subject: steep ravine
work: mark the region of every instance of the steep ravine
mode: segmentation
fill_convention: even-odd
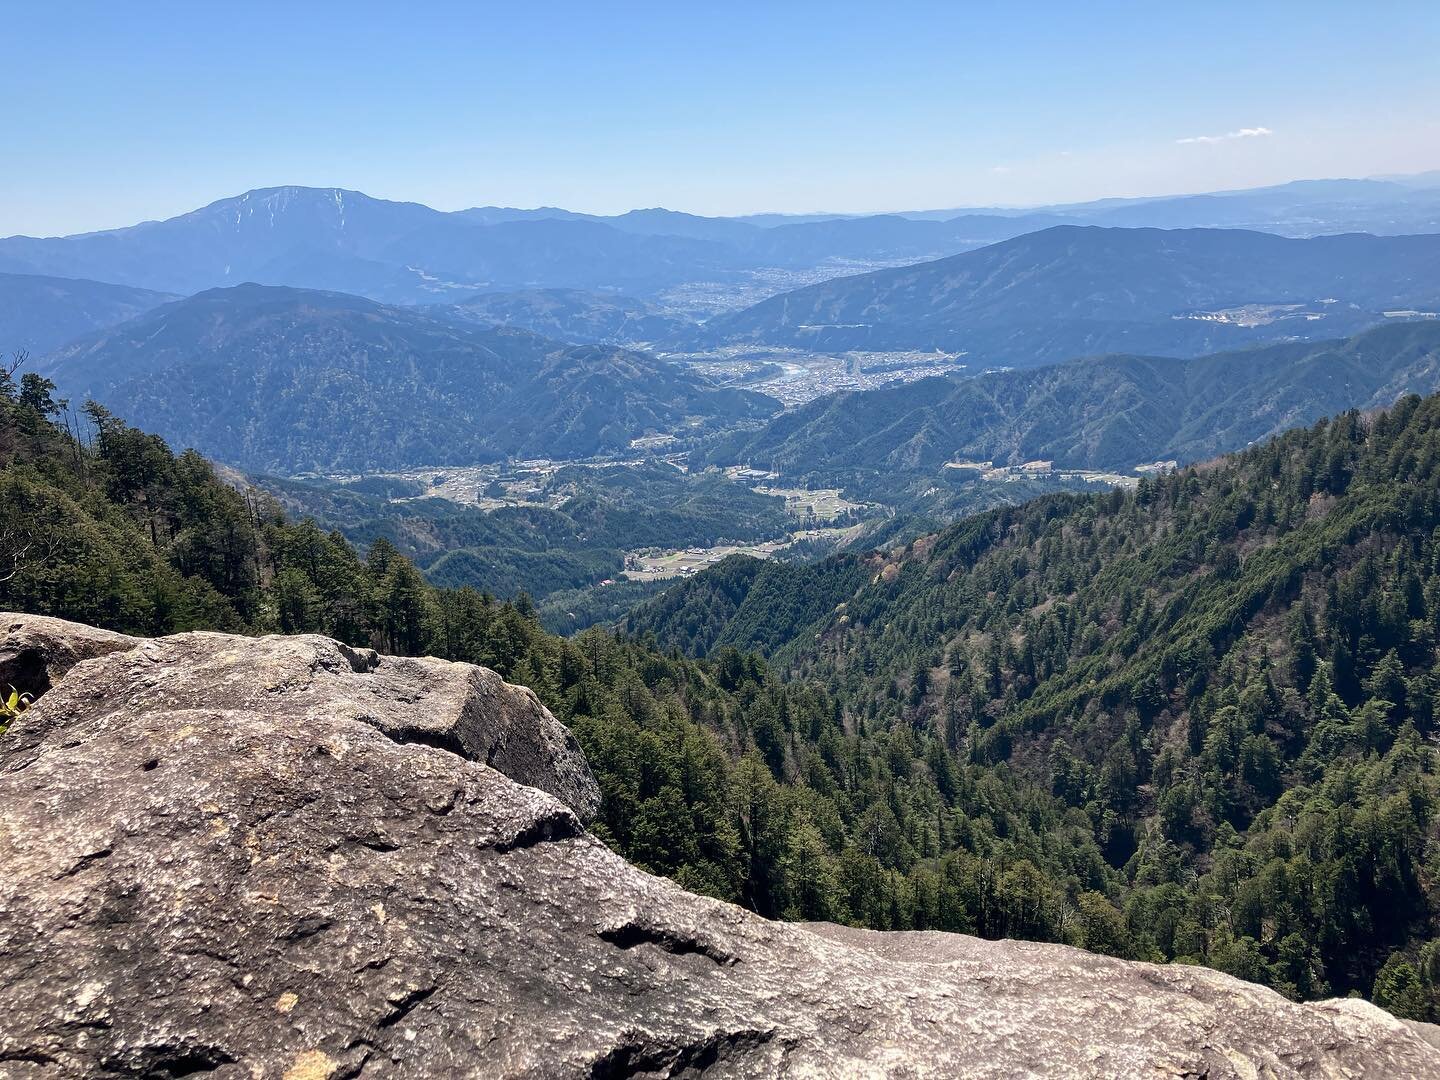
[[[1202,968],[1127,963],[1053,945],[773,923],[631,868],[583,829],[600,796],[574,740],[528,692],[470,665],[383,657],[317,637],[251,639],[204,632],[148,641],[33,616],[0,615],[0,680],[45,693],[0,742],[0,1077],[202,1076],[296,1080],[366,1076],[715,1076],[1440,1077],[1434,1029],[1400,1022],[1362,1001],[1296,1005],[1269,991]]]

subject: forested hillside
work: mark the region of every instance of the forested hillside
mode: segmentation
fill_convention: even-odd
[[[977,517],[870,562],[864,585],[774,653],[789,682],[815,685],[834,699],[855,747],[895,748],[867,810],[894,828],[880,855],[918,891],[935,888],[943,910],[947,876],[969,865],[960,852],[989,853],[1034,900],[1020,920],[1003,916],[1003,932],[1062,938],[1071,919],[1099,920],[1121,952],[1198,960],[1304,995],[1365,989],[1412,976],[1396,950],[1433,964],[1440,898],[1436,893],[1436,627],[1440,612],[1440,399],[1408,398],[1388,414],[1351,414],[1282,437],[1225,462],[1144,482],[1136,495],[1056,496]],[[714,588],[704,575],[636,612],[632,623],[681,644],[720,640],[793,605],[790,596],[731,595],[724,623],[700,628],[675,614],[703,609]],[[787,767],[822,789],[804,732],[787,739]],[[825,564],[789,583],[798,596],[822,588],[836,570]],[[971,819],[1008,803],[997,834]],[[845,791],[845,767],[829,780]]]
[[[804,635],[809,628],[826,617],[864,582],[869,574],[863,558],[843,554],[813,566],[764,560],[746,555],[731,555],[695,578],[673,588],[628,614],[624,624],[629,631],[649,633],[691,655],[703,656],[720,647],[768,653]]]
[[[398,653],[425,652],[484,663],[533,688],[581,740],[606,796],[600,833],[637,864],[771,915],[1066,941],[1118,955],[1208,963],[1305,998],[1359,990],[1404,1015],[1434,1015],[1437,929],[1436,622],[1440,612],[1440,399],[1406,399],[1390,415],[1340,417],[1213,466],[1145,482],[1135,495],[1056,496],[974,518],[889,555],[741,582],[704,633],[710,646],[741,625],[788,627],[769,661],[719,645],[705,661],[594,629],[568,641],[542,633],[525,605],[497,604],[474,590],[435,591],[389,543],[374,543],[364,561],[342,540],[219,483],[207,464],[92,408],[93,440],[68,436],[43,378],[0,387],[0,492],[5,510],[0,604],[148,634],[198,627],[324,633]],[[843,599],[808,608],[807,587],[828,576]],[[771,599],[742,613],[750,595]]]

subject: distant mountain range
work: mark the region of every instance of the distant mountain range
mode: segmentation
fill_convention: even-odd
[[[964,379],[929,379],[885,389],[828,396],[776,417],[758,431],[733,434],[697,457],[696,464],[742,464],[823,480],[865,469],[885,473],[938,469],[955,460],[1016,464],[1041,458],[1069,468],[1123,470],[1159,459],[1202,460],[1349,408],[1387,406],[1404,394],[1440,392],[1440,321],[1389,324],[1342,341],[1282,344],[1185,360],[1120,355]]]
[[[186,294],[250,281],[337,290],[400,302],[463,298],[483,288],[517,287],[537,283],[583,287],[647,284],[724,268],[724,252],[703,243],[667,236],[651,240],[592,222],[543,218],[482,224],[463,214],[446,214],[415,203],[391,202],[344,190],[289,187],[250,192],[171,219],[102,232],[47,239],[16,237],[0,240],[0,270],[84,277]]]
[[[742,342],[800,346],[826,352],[854,349],[939,349],[969,352],[972,365],[1009,366],[1043,364],[1082,355],[1127,351],[1186,356],[1269,341],[1334,337],[1382,321],[1385,309],[1440,309],[1440,235],[1378,237],[1363,234],[1297,239],[1240,230],[1165,230],[1059,226],[937,261],[835,279],[784,294],[710,321],[693,339],[710,345]]]
[[[761,267],[809,267],[829,259],[919,259],[974,247],[1027,228],[1026,223],[988,217],[971,224],[912,221],[898,217],[828,221],[767,229],[742,222],[653,210],[600,219],[559,211],[503,211],[492,207],[446,214],[415,203],[389,202],[346,190],[288,187],[252,191],[171,219],[101,232],[54,238],[11,237],[0,241],[0,271],[86,278],[184,294],[251,281],[349,292],[391,302],[440,302],[488,291],[540,288],[576,288],[649,294],[680,283],[721,279]]]
[[[573,458],[625,449],[632,439],[652,432],[691,431],[766,417],[779,407],[773,400],[753,392],[716,388],[687,369],[638,353],[610,347],[564,345],[525,331],[467,325],[423,309],[391,307],[343,294],[254,285],[203,292],[71,344],[42,359],[41,367],[71,399],[94,398],[130,422],[161,434],[178,447],[194,447],[221,461],[258,471],[359,470],[478,462],[507,456]]]
[[[1333,409],[1382,400],[1395,389],[1432,390],[1424,364],[1369,358],[1367,338],[1309,353],[1304,345],[1184,366],[1149,356],[1196,357],[1256,345],[1341,338],[1394,319],[1440,310],[1440,234],[1289,237],[1240,229],[1104,228],[1067,221],[1268,221],[1277,229],[1324,231],[1343,219],[1413,227],[1440,192],[1423,179],[1321,182],[1182,199],[1117,200],[1019,213],[995,210],[845,217],[723,219],[652,209],[603,218],[556,209],[477,208],[451,213],[337,189],[279,188],[251,192],[169,220],[62,238],[0,239],[0,350],[29,349],[72,401],[92,396],[132,422],[233,465],[273,472],[364,470],[477,462],[510,456],[570,458],[618,452],[646,433],[719,438],[701,459],[774,465],[790,472],[846,468],[937,468],[955,452],[993,459],[1052,457],[1072,466],[1128,466],[1148,457],[1210,453]],[[801,346],[821,351],[931,349],[966,352],[969,368],[1039,366],[1095,353],[1127,355],[1028,378],[927,382],[866,395],[825,399],[779,417],[770,397],[716,386],[691,369],[619,347],[637,341],[673,350],[731,345]],[[822,281],[695,324],[679,295],[772,272],[772,287],[889,261],[908,265]],[[1382,338],[1423,348],[1432,325]],[[1292,382],[1268,381],[1269,364],[1293,366]]]
[[[488,222],[549,217],[600,221],[631,230],[720,239],[745,235],[732,230],[736,224],[770,228],[860,219],[902,218],[914,221],[952,221],[963,218],[1001,218],[1022,224],[1026,232],[1062,223],[1087,223],[1115,227],[1203,228],[1212,227],[1243,228],[1299,237],[1357,231],[1396,235],[1440,230],[1440,170],[1423,173],[1362,179],[1303,180],[1257,188],[1171,196],[1119,198],[1024,208],[964,207],[865,214],[822,213],[804,214],[761,213],[729,218],[706,218],[658,209],[632,211],[613,217],[586,215],[551,207],[525,211],[491,206],[462,212]]]
[[[1404,233],[1437,228],[1436,212],[1440,207],[1440,174],[1424,173],[1401,177],[1354,179],[1308,179],[1257,188],[1155,198],[1103,199],[1088,203],[1050,207],[1051,212],[1108,218],[1107,224],[1170,227],[1228,226],[1283,231],[1290,235],[1314,235],[1325,232],[1366,231],[1381,233]]]
[[[88,280],[0,273],[0,355],[23,350],[37,356],[86,333],[122,322],[177,298],[170,294]]]
[[[489,206],[447,213],[415,203],[382,200],[339,188],[278,187],[251,191],[170,219],[66,237],[0,239],[0,272],[93,280],[180,295],[249,281],[348,292],[392,303],[452,302],[479,292],[565,288],[653,297],[684,284],[747,281],[759,269],[840,273],[885,264],[937,259],[1062,224],[1180,227],[1222,226],[1301,236],[1353,231],[1390,234],[1440,232],[1440,185],[1421,178],[1309,181],[1264,189],[1160,199],[1112,200],[1018,211],[992,208],[916,211],[878,215],[754,215],[748,218],[705,217],[656,208],[605,217],[552,208],[525,210]]]

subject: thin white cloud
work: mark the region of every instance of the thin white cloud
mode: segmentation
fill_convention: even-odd
[[[998,165],[990,167],[990,172],[997,174],[1009,174],[1013,169],[1009,166],[1003,165]]]
[[[1222,135],[1206,135],[1182,138],[1175,140],[1177,144],[1214,144],[1232,140],[1261,137],[1267,137],[1273,134],[1272,130],[1265,127],[1251,127],[1239,129]]]

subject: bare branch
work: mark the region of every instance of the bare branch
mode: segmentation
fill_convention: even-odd
[[[57,539],[51,537],[42,541],[32,537],[26,537],[18,529],[7,527],[0,530],[0,584],[10,581],[34,563],[46,561],[53,556],[58,547]]]
[[[8,364],[0,364],[0,368],[5,378],[12,378],[17,372],[29,362],[29,351],[22,348],[13,352],[11,360]]]

